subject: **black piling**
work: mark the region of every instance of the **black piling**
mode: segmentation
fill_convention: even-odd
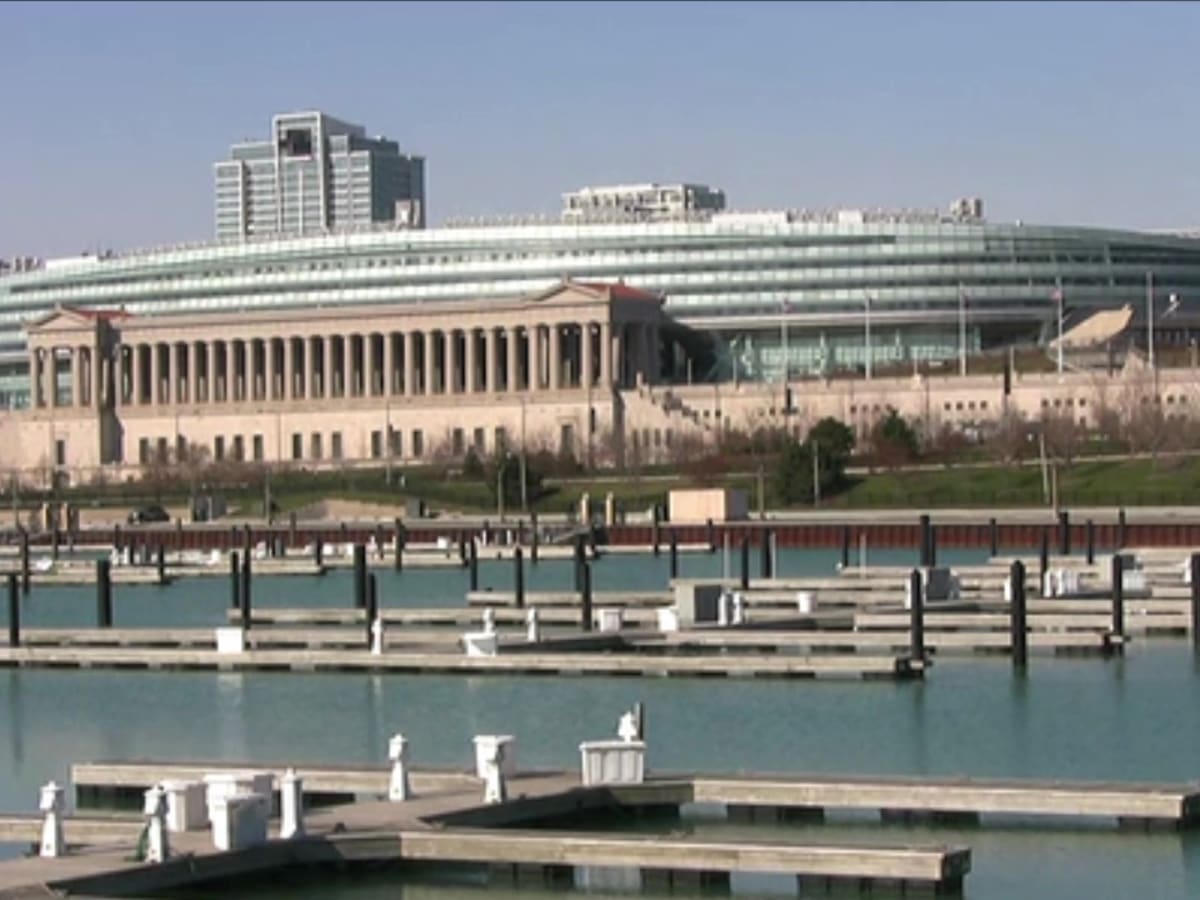
[[[1039,595],[1043,597],[1048,596],[1047,586],[1049,563],[1049,537],[1047,528],[1043,527],[1040,533],[1039,558]]]
[[[706,534],[708,545],[708,551],[710,554],[715,553],[717,548],[716,541],[715,527],[712,518],[706,519]]]
[[[20,609],[18,579],[16,573],[11,573],[7,576],[8,598],[8,639],[10,647],[20,647]]]
[[[932,535],[931,517],[927,514],[922,514],[919,518],[919,563],[922,568],[933,566]]]
[[[530,513],[530,560],[531,564],[537,564],[538,560],[539,544],[539,536],[537,515],[535,511]]]
[[[586,564],[583,541],[582,536],[576,535],[573,547],[573,577],[574,589],[577,593],[583,591],[583,570]]]
[[[841,561],[841,567],[844,569],[849,567],[850,560],[851,528],[847,525],[843,525],[841,532],[841,547],[840,551]]]
[[[119,525],[115,525],[113,531],[113,548],[120,554],[123,548],[121,530]]]
[[[247,551],[243,553],[241,573],[241,581],[239,599],[241,614],[241,623],[243,630],[249,630],[251,626],[252,614],[252,554]]]
[[[367,579],[367,569],[366,546],[362,544],[355,544],[353,554],[354,582],[354,608],[361,609],[366,609]]]
[[[229,552],[230,572],[230,609],[240,609],[240,564],[238,552],[235,549]]]
[[[989,549],[990,557],[995,558],[998,554],[999,536],[999,532],[997,519],[993,517],[989,519]]]
[[[653,556],[658,557],[660,554],[660,538],[659,534],[660,512],[657,501],[652,508],[651,538],[652,552]]]
[[[912,659],[919,660],[925,660],[924,623],[923,594],[923,584],[922,575],[919,570],[915,569],[910,573],[910,583],[909,587],[911,596],[910,611],[910,633],[911,643],[910,654]]]
[[[59,559],[60,537],[60,531],[56,525],[51,532],[51,558],[56,561]]]
[[[97,611],[99,628],[111,628],[113,619],[111,580],[111,561],[103,558],[96,561]]]
[[[375,531],[376,558],[380,560],[385,559],[384,536],[384,530],[382,524],[377,524]]]
[[[761,538],[760,551],[760,577],[764,579],[772,578],[770,538],[772,533],[765,530],[759,533]]]
[[[165,572],[165,553],[164,546],[161,542],[157,545],[156,556],[156,561],[157,577],[159,584],[164,584],[166,579]]]
[[[378,605],[377,582],[375,574],[370,574],[367,579],[365,630],[366,649],[372,648],[373,624],[378,616]]]
[[[1124,635],[1123,569],[1124,559],[1120,553],[1113,553],[1111,568],[1112,594],[1112,634],[1117,635]]]
[[[477,544],[474,538],[469,539],[468,553],[469,557],[469,580],[468,589],[472,592],[478,591],[478,567]]]
[[[582,571],[581,626],[583,631],[588,632],[592,631],[592,590],[591,567],[589,563],[585,562]]]
[[[1194,653],[1200,655],[1200,616],[1200,554],[1192,554],[1189,561],[1190,567],[1191,625],[1191,631]],[[13,595],[12,581],[10,575],[10,611]]]
[[[669,576],[672,580],[678,578],[678,542],[676,529],[672,528],[669,534]]]
[[[522,552],[521,547],[516,547],[513,554],[514,570],[514,590],[516,607],[519,609],[524,608],[525,602],[524,579],[524,570]]]
[[[30,550],[29,535],[26,529],[20,528],[20,561],[21,583],[22,594],[26,596],[30,593],[31,582],[30,569]]]
[[[1071,553],[1071,536],[1070,527],[1069,514],[1066,510],[1058,512],[1058,553],[1062,556],[1069,556]]]
[[[403,522],[397,517],[394,524],[395,533],[394,556],[394,570],[397,572],[403,572],[403,556],[407,539],[406,532],[406,528]]]
[[[1123,507],[1118,510],[1117,529],[1117,549],[1122,549],[1126,546],[1127,532],[1126,512]]]
[[[1086,560],[1089,565],[1094,564],[1095,548],[1095,526],[1093,520],[1089,519],[1086,522]]]
[[[740,584],[742,590],[749,590],[749,537],[743,536],[741,541],[740,554]]]
[[[322,533],[318,532],[314,537],[313,548],[313,557],[315,566],[319,571],[323,566],[323,548],[324,542]]]
[[[458,550],[460,565],[465,569],[468,564],[466,542],[467,540],[465,531],[458,531]]]
[[[1019,560],[1014,560],[1010,568],[1011,597],[1010,616],[1010,624],[1012,663],[1014,667],[1023,668],[1027,665],[1027,650],[1028,644],[1027,631],[1025,565]]]

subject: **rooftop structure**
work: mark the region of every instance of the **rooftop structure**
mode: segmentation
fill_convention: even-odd
[[[690,215],[717,212],[725,208],[725,196],[723,192],[704,185],[682,183],[667,185],[646,182],[645,184],[587,187],[563,195],[562,221],[572,223],[634,221],[672,221],[686,218]]]
[[[215,164],[216,232],[218,239],[237,239],[266,235],[298,235],[342,230],[383,221],[397,227],[424,227],[424,158],[404,155],[394,141],[367,137],[364,129],[319,112],[299,112],[274,116],[271,139],[234,144],[228,159]]]

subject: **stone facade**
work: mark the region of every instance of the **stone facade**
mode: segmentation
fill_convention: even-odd
[[[679,460],[698,444],[714,444],[725,431],[780,427],[802,437],[814,422],[827,415],[848,423],[863,437],[891,407],[926,430],[980,427],[1011,411],[1034,421],[1048,413],[1094,427],[1103,409],[1158,402],[1168,416],[1191,417],[1200,406],[1200,372],[1190,369],[1149,370],[1130,364],[1112,376],[1096,373],[936,377],[687,384],[681,327],[662,314],[662,297],[618,284],[604,285],[565,281],[553,289],[522,299],[144,317],[62,308],[33,324],[28,335],[34,402],[30,410],[0,414],[0,468],[41,480],[53,468],[80,482],[95,476],[126,477],[148,462],[182,457],[315,467],[393,463],[404,465],[494,452],[501,447],[568,451],[593,465]]]

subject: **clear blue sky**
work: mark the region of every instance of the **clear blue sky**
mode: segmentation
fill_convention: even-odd
[[[1193,4],[1034,4],[534,3],[292,4],[5,4],[1,10],[0,255],[46,255],[208,238],[212,232],[212,166],[236,139],[265,137],[273,112],[315,107],[366,126],[427,157],[428,206],[434,223],[455,215],[556,210],[563,190],[609,181],[696,180],[725,188],[732,207],[945,205],[957,196],[982,195],[989,219],[1147,227],[1200,225],[1200,116],[1195,115],[1200,73],[1200,6]]]

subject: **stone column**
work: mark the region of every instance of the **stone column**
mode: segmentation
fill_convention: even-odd
[[[332,336],[325,336],[321,339],[322,345],[322,380],[321,395],[323,399],[329,399],[332,395],[333,367],[333,348],[334,344]]]
[[[403,392],[405,396],[414,396],[416,392],[416,341],[417,335],[413,330],[403,332],[404,349],[403,354],[404,358],[403,363],[404,372],[403,379]]]
[[[434,393],[435,387],[435,372],[434,333],[428,330],[423,332],[424,392],[427,395]]]
[[[161,395],[160,348],[157,342],[152,341],[149,345],[150,391],[149,403],[153,406],[159,404]]]
[[[497,385],[497,337],[495,329],[490,326],[484,329],[484,377],[483,390],[489,393],[495,393]]]
[[[353,347],[354,343],[353,336],[347,334],[342,337],[343,356],[342,377],[343,382],[342,391],[342,396],[348,398],[353,396],[354,376],[354,358]]]
[[[384,396],[392,396],[395,392],[395,333],[388,331],[383,334],[383,365],[384,371],[383,390]]]
[[[165,375],[166,389],[164,393],[163,402],[172,406],[178,402],[178,378],[180,367],[179,350],[177,341],[171,341],[166,346],[166,371]]]
[[[506,329],[507,341],[507,354],[506,358],[507,374],[507,391],[511,393],[518,390],[518,377],[519,371],[518,362],[519,332],[517,326],[511,326]]]
[[[296,339],[289,335],[283,337],[283,359],[282,366],[283,372],[280,399],[286,401],[295,399],[296,361],[294,344]]]
[[[234,342],[230,340],[221,341],[224,351],[224,391],[222,397],[223,403],[233,403],[235,399],[236,372],[235,363]]]
[[[79,348],[75,346],[68,346],[70,379],[71,386],[70,395],[67,406],[80,406],[82,397],[82,368]]]
[[[528,388],[531,392],[540,390],[542,381],[541,377],[543,364],[541,325],[534,325],[529,330],[530,337],[529,346],[529,366],[530,376]]]
[[[464,357],[464,379],[463,388],[466,393],[471,394],[478,390],[477,377],[477,370],[478,364],[476,348],[476,329],[472,327],[464,331],[465,352]]]
[[[562,385],[563,360],[562,355],[562,326],[558,323],[553,323],[548,326],[548,389],[558,391]]]
[[[584,322],[580,324],[581,346],[580,387],[587,390],[594,384],[593,369],[592,322]]]

